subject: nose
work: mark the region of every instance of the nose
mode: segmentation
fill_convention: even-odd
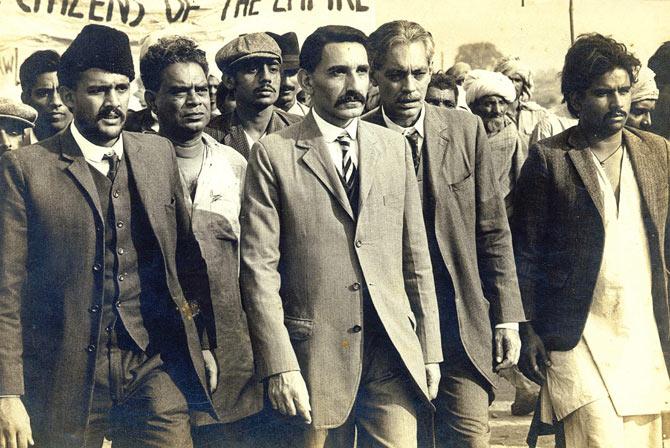
[[[413,92],[416,88],[416,81],[412,75],[411,73],[408,73],[406,77],[403,79],[402,83],[402,87],[404,92]]]
[[[360,93],[365,97],[369,87],[369,74],[360,74],[355,72],[346,77],[345,90],[352,90]]]
[[[646,112],[642,119],[641,124],[643,126],[648,128],[651,127],[652,123],[651,113],[649,111],[647,112]]]
[[[51,98],[51,106],[53,109],[57,109],[63,105],[60,95],[58,91],[59,90],[54,90],[54,92]]]
[[[195,88],[191,88],[188,90],[187,99],[187,103],[191,106],[196,106],[201,104],[202,103],[202,99],[198,93],[196,92]]]
[[[270,83],[272,80],[271,71],[269,66],[265,64],[264,64],[260,70],[259,71],[259,80],[262,82],[266,83]]]
[[[626,100],[626,94],[621,94],[620,92],[616,91],[615,91],[612,96],[611,105],[613,108],[619,108],[625,104]]]
[[[118,107],[120,106],[120,99],[119,95],[116,91],[116,90],[112,88],[113,89],[109,89],[105,96],[105,106]]]
[[[493,102],[491,106],[492,112],[493,114],[498,115],[501,113],[501,108],[502,110],[501,104],[498,102]]]

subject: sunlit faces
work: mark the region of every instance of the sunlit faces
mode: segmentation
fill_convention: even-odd
[[[37,127],[51,135],[65,128],[72,119],[72,115],[62,101],[58,91],[58,81],[56,72],[47,72],[39,74],[36,78],[35,82],[30,91],[22,93],[22,100],[27,104],[38,110]]]
[[[455,108],[457,103],[456,96],[454,91],[450,89],[440,89],[436,87],[428,87],[425,100],[428,103],[439,107],[448,108]]]
[[[656,104],[656,100],[652,99],[637,101],[631,104],[631,106],[626,125],[643,130],[650,130],[652,122],[651,113],[655,110]]]
[[[570,95],[569,99],[572,106],[579,114],[579,126],[587,132],[597,136],[604,137],[614,134],[622,129],[627,120],[631,104],[631,82],[628,74],[623,68],[615,68],[595,80],[585,92],[576,92]]]
[[[501,95],[487,95],[479,98],[471,105],[472,112],[481,117],[487,133],[492,133],[500,131],[505,126],[505,114],[507,111],[509,104]]]
[[[398,125],[406,127],[413,125],[418,118],[421,110],[431,76],[430,64],[424,42],[419,41],[408,44],[398,44],[391,47],[384,57],[384,63],[380,68],[373,71],[372,78],[379,88],[381,102],[388,117]]]
[[[233,77],[229,77],[229,88],[234,89],[235,93],[235,98],[238,105],[250,106],[262,109],[273,105],[278,98],[281,79],[280,67],[279,60],[275,59],[261,58],[253,58],[236,64],[234,69],[235,73]]]
[[[179,140],[191,138],[201,132],[209,122],[210,116],[210,101],[208,79],[202,67],[195,62],[171,64],[162,71],[160,89],[156,92],[149,92],[147,98],[152,109],[157,116],[159,121],[161,132],[172,138]]]
[[[306,93],[311,97],[312,105],[319,116],[335,126],[344,127],[354,118],[362,114],[369,85],[369,69],[367,52],[364,46],[356,42],[343,42],[341,43],[329,43],[324,46],[320,61],[312,74],[302,69],[299,73],[299,80]]]
[[[86,139],[97,145],[104,146],[112,146],[121,132],[126,118],[130,93],[129,87],[130,82],[127,76],[95,68],[91,68],[81,73],[74,90],[64,86],[60,87],[63,101],[72,110],[75,123],[78,129]]]

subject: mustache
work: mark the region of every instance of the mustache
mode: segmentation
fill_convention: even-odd
[[[629,115],[622,109],[618,109],[618,108],[612,110],[606,114],[606,118],[612,118],[616,116],[621,116],[626,117]]]
[[[254,93],[258,93],[264,91],[269,91],[276,92],[276,89],[270,85],[265,85],[254,89]]]
[[[354,91],[347,91],[346,93],[338,98],[335,103],[335,107],[350,102],[359,102],[365,105],[366,98],[360,92]]]
[[[99,120],[105,118],[112,113],[116,115],[121,119],[125,119],[125,114],[121,108],[109,106],[102,109],[98,113],[96,118]]]

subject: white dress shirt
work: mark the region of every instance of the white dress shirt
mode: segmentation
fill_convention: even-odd
[[[75,141],[81,150],[86,161],[93,167],[101,173],[106,176],[109,170],[109,162],[102,159],[106,155],[111,155],[112,153],[116,153],[120,161],[123,156],[123,139],[121,134],[115,143],[110,147],[105,147],[96,145],[87,140],[80,132],[73,121],[70,126],[71,132]]]
[[[342,147],[336,139],[344,133],[348,134],[351,140],[350,144],[351,160],[355,167],[358,168],[358,159],[359,151],[357,141],[358,117],[353,119],[345,128],[341,128],[329,123],[319,116],[314,108],[312,112],[317,126],[322,134],[332,160],[341,177],[343,173],[343,160]]]

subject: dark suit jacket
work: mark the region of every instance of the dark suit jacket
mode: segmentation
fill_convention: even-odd
[[[230,146],[239,152],[247,159],[249,158],[251,149],[248,144],[241,122],[236,112],[232,112],[214,117],[209,124],[207,133],[223,144]],[[288,113],[274,106],[272,117],[266,130],[266,134],[271,134],[293,124],[301,121],[303,117]]]
[[[481,119],[465,111],[442,109],[426,103],[425,126],[425,145],[429,163],[428,180],[436,203],[434,220],[439,252],[453,282],[455,298],[438,298],[438,300],[455,300],[460,326],[458,330],[467,355],[481,373],[493,384],[498,381],[493,369],[492,325],[525,321],[516,276],[510,231],[505,209],[491,161],[487,137]],[[365,120],[385,127],[381,109],[377,108],[364,116]]]
[[[101,305],[103,298],[102,270],[92,268],[97,264],[104,264],[104,227],[98,194],[88,165],[68,128],[47,140],[5,154],[1,160],[0,185],[0,353],[0,395],[27,395],[36,432],[64,433],[66,440],[54,441],[53,446],[79,446],[88,420],[89,406],[92,395],[96,354],[85,350],[90,345],[100,346],[101,314],[88,311],[93,304]],[[202,310],[212,310],[209,295],[194,296],[194,288],[206,281],[205,266],[190,228],[187,210],[182,198],[174,151],[170,143],[161,137],[124,132],[124,155],[128,160],[130,171],[145,210],[161,251],[164,262],[158,269],[164,270],[166,300],[172,300],[171,315],[165,315],[165,330],[171,329],[177,342],[172,349],[166,349],[165,356],[186,361],[182,373],[187,398],[201,408],[211,409],[201,352],[203,328],[197,327],[186,298],[200,300]]]
[[[572,127],[562,133],[533,145],[517,185],[515,204],[514,237],[521,292],[528,317],[548,350],[566,351],[575,347],[582,334],[590,307],[603,253],[604,242],[603,205],[599,191],[596,169],[593,165],[586,141],[578,127]],[[654,311],[664,351],[668,351],[669,314],[666,287],[667,270],[665,261],[668,254],[669,147],[667,140],[650,133],[626,127],[623,132],[623,139],[629,153],[642,198],[644,218],[651,258]]]
[[[313,115],[309,113],[303,122],[262,138],[253,148],[247,171],[244,200],[242,205],[241,284],[251,332],[257,366],[262,377],[300,369],[309,389],[314,427],[329,428],[342,425],[349,414],[357,395],[363,364],[363,334],[356,325],[363,325],[363,302],[371,300],[391,342],[399,354],[415,386],[427,402],[425,364],[440,362],[442,358],[437,306],[418,189],[409,147],[399,134],[361,121],[358,130],[360,191],[359,212],[355,218],[338,174]]]

